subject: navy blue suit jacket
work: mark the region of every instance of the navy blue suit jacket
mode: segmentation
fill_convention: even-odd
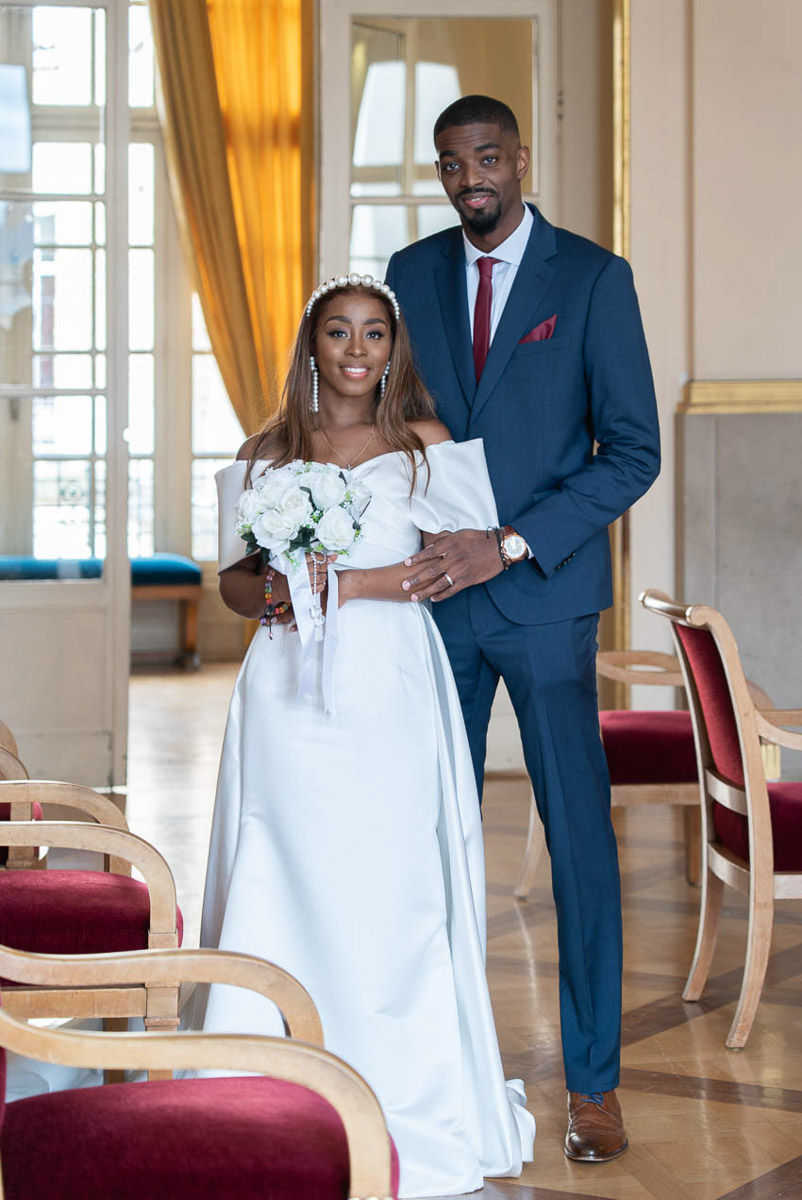
[[[533,207],[534,226],[477,386],[473,364],[462,227],[445,230],[395,253],[390,261],[386,280],[398,296],[409,330],[420,372],[435,399],[439,415],[457,441],[482,437],[502,525],[511,524],[527,541],[535,558],[499,575],[485,585],[503,616],[519,624],[547,623],[599,611],[613,603],[608,526],[647,490],[659,471],[659,432],[653,381],[629,263],[588,240],[552,225]],[[556,325],[549,341],[520,342],[534,327],[556,314]]]

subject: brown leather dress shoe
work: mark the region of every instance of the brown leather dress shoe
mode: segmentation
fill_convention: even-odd
[[[583,1093],[569,1092],[568,1097],[569,1122],[564,1144],[565,1155],[570,1159],[581,1162],[603,1162],[611,1160],[624,1152],[628,1146],[621,1110],[615,1090],[601,1093]]]

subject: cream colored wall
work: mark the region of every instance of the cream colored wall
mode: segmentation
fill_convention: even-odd
[[[797,0],[776,0],[757,6],[747,0],[695,0],[693,20],[694,126],[693,130],[694,220],[693,374],[699,378],[777,378],[802,376],[802,288],[802,222],[799,203],[802,192],[802,75],[799,59],[802,42],[802,4]]]
[[[674,414],[685,379],[802,377],[802,289],[802,225],[798,200],[802,187],[802,76],[798,69],[798,48],[802,43],[802,5],[796,0],[776,0],[758,7],[746,0],[688,0],[667,5],[663,0],[633,0],[631,50],[632,162],[632,257],[652,359],[662,422],[664,462],[661,478],[632,513],[632,561],[633,645],[663,647],[666,631],[636,605],[638,591],[647,586],[674,589]]]

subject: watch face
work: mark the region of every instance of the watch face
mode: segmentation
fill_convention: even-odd
[[[504,548],[509,557],[514,560],[522,559],[526,556],[527,552],[526,544],[523,538],[517,534],[512,534],[503,539]]]

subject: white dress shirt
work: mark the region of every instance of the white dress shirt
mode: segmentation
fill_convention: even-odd
[[[493,268],[492,279],[493,290],[490,335],[491,344],[518,270],[526,249],[533,223],[532,211],[524,204],[524,212],[520,223],[510,236],[486,256],[499,260]],[[467,296],[472,338],[475,305],[479,282],[479,269],[476,260],[487,255],[471,243],[463,231],[466,265]]]
[[[492,298],[490,338],[491,344],[527,245],[534,218],[528,206],[524,205],[524,213],[519,225],[507,239],[489,253],[489,257],[499,260],[493,267],[492,278],[493,293]],[[475,306],[479,282],[478,259],[486,255],[470,242],[463,230],[463,238],[465,251],[468,304],[472,339]],[[528,556],[531,560],[535,556],[527,543]]]

